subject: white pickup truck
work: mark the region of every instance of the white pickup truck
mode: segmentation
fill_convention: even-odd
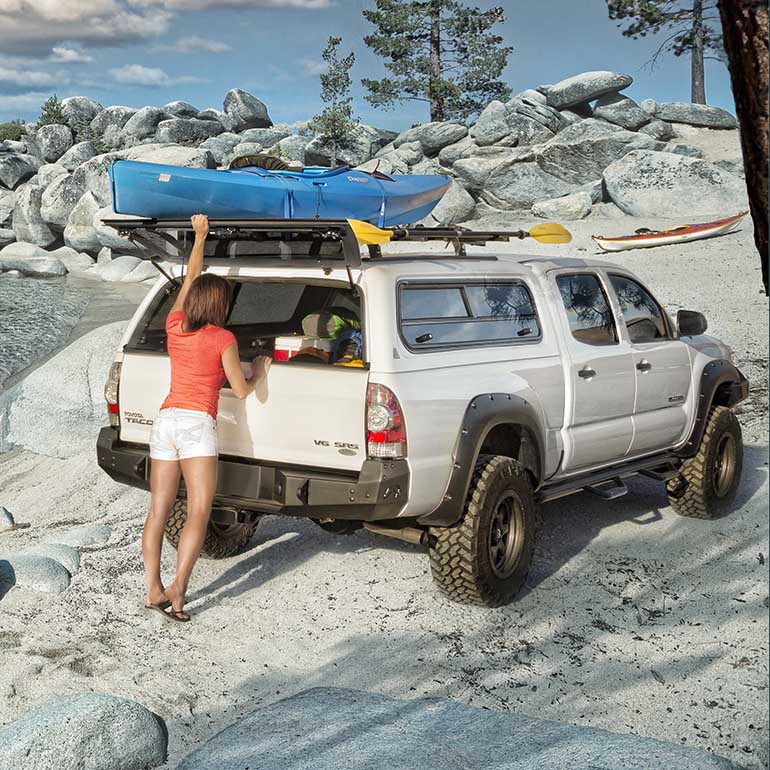
[[[458,233],[450,255],[427,251],[386,256],[376,246],[363,253],[345,221],[212,221],[205,268],[232,281],[235,299],[226,326],[235,334],[244,363],[260,352],[275,352],[276,339],[303,335],[303,320],[316,313],[334,312],[356,320],[362,347],[352,361],[306,355],[275,362],[265,383],[244,401],[222,389],[218,421],[220,449],[218,485],[204,555],[223,558],[244,551],[263,513],[308,517],[327,530],[350,533],[359,527],[422,544],[428,551],[436,584],[451,598],[493,606],[508,602],[524,584],[533,554],[539,504],[585,489],[609,500],[627,492],[623,478],[640,473],[665,483],[672,507],[683,516],[713,518],[729,511],[741,476],[743,438],[732,408],[747,396],[748,386],[726,345],[704,334],[707,322],[699,312],[681,310],[672,321],[647,287],[626,269],[600,261],[505,255],[493,251],[496,234]],[[185,222],[130,221],[114,223],[149,253],[166,259],[161,277],[126,328],[105,391],[112,423],[98,435],[98,463],[115,480],[147,489],[150,470],[148,447],[151,426],[170,385],[163,324],[174,299],[181,267],[174,258],[190,244]],[[176,544],[186,513],[183,486],[166,531]],[[464,242],[488,242],[487,255],[466,256]],[[425,229],[406,234],[418,241],[447,236]]]

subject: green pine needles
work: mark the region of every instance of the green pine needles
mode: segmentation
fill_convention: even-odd
[[[340,59],[339,47],[342,41],[340,37],[330,36],[321,57],[326,64],[326,71],[320,74],[322,100],[325,105],[323,111],[312,119],[311,128],[319,133],[329,142],[331,150],[330,157],[332,169],[337,165],[338,150],[345,147],[358,125],[357,119],[353,116],[352,99],[350,95],[351,81],[350,71],[356,59],[352,52]]]
[[[379,80],[365,79],[361,81],[368,92],[366,99],[372,105],[389,109],[411,99],[428,103],[431,121],[459,120],[465,121],[478,114],[493,99],[506,99],[510,97],[510,88],[500,79],[513,47],[503,45],[503,38],[492,30],[505,20],[504,8],[498,6],[485,10],[466,5],[458,0],[375,0],[375,8],[362,11],[364,16],[375,28],[375,32],[365,37],[365,42],[376,54],[384,59],[389,75]]]

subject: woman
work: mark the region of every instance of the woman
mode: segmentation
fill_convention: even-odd
[[[227,280],[212,274],[202,275],[204,246],[208,231],[208,218],[200,213],[191,218],[195,239],[186,276],[177,298],[166,320],[167,350],[171,363],[171,388],[153,425],[150,442],[151,472],[151,505],[141,539],[147,586],[146,607],[163,613],[166,618],[184,623],[191,618],[183,609],[190,576],[197,560],[206,534],[217,477],[217,443],[216,422],[219,393],[226,380],[236,398],[246,398],[267,374],[271,361],[266,355],[253,361],[251,378],[247,380],[242,373],[237,343],[233,334],[223,328],[230,310],[231,290]],[[179,540],[176,574],[172,583],[164,589],[160,573],[160,560],[165,525],[178,494],[180,472],[184,478],[187,494],[187,519]]]

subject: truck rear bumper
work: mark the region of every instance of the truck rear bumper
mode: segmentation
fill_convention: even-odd
[[[336,474],[314,469],[277,466],[220,455],[214,507],[314,518],[328,518],[369,521],[395,519],[406,505],[409,488],[409,469],[406,460],[383,461],[366,459],[359,474]],[[98,465],[115,481],[149,490],[150,466],[149,452],[147,446],[120,442],[115,428],[105,427],[100,431],[97,442]],[[180,484],[180,496],[185,498],[186,492],[183,480]],[[222,512],[228,523],[232,522],[232,513]],[[219,519],[216,509],[212,515],[213,520]]]

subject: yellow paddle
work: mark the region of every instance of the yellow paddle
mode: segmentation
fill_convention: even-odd
[[[410,230],[400,228],[395,230],[379,228],[367,222],[353,219],[347,219],[360,245],[380,245],[394,240],[411,236],[417,240],[421,240],[432,237],[436,239],[450,238],[464,235],[463,231],[438,228],[417,228]],[[520,238],[530,237],[539,242],[551,244],[561,244],[570,242],[572,237],[569,231],[558,223],[544,223],[535,225],[528,231],[514,231],[502,232],[498,234],[506,240],[513,237]],[[487,236],[490,240],[494,240],[495,232],[485,233],[478,233],[478,237]],[[472,240],[474,231],[467,231],[467,239]]]

